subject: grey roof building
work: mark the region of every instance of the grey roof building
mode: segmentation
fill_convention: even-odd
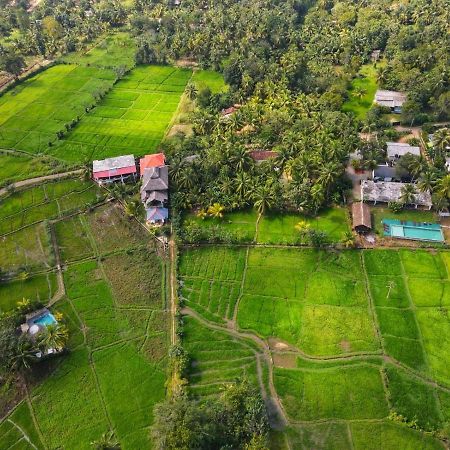
[[[362,180],[361,185],[361,199],[364,201],[370,201],[375,203],[380,203],[399,202],[402,196],[403,189],[408,183],[390,182],[377,182],[369,180]],[[428,192],[424,192],[416,191],[413,202],[410,204],[416,206],[423,206],[431,209],[432,205],[431,194]]]
[[[388,159],[392,160],[396,160],[409,153],[416,156],[420,156],[421,154],[420,147],[416,146],[412,146],[406,143],[387,142],[387,155]]]
[[[399,92],[395,91],[383,90],[377,90],[375,96],[374,101],[377,105],[388,107],[394,112],[401,113],[401,108],[403,104],[407,99],[406,94]]]
[[[168,190],[169,186],[168,166],[162,166],[158,167],[153,167],[145,169],[143,174],[143,178],[141,191],[161,191]]]

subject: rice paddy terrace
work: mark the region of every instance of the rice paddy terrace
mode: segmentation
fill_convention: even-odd
[[[273,436],[273,448],[391,449],[406,448],[443,448],[438,438],[445,435],[449,419],[450,383],[449,363],[450,343],[448,253],[411,250],[322,251],[273,247],[186,248],[181,255],[179,269],[186,324],[184,342],[193,360],[190,379],[190,391],[201,399],[217,394],[222,384],[244,375],[259,384],[269,406],[275,426],[286,424],[287,428]]]
[[[46,173],[51,173],[83,162],[132,152],[137,156],[155,151],[167,131],[176,111],[186,84],[193,74],[190,70],[164,66],[149,66],[133,67],[134,46],[126,34],[119,34],[113,38],[107,39],[86,53],[75,54],[65,58],[61,62],[22,82],[0,97],[0,149],[3,153],[0,165],[0,177],[2,184]]]
[[[123,448],[147,448],[151,446],[149,431],[154,404],[164,398],[169,340],[168,333],[169,314],[167,310],[164,279],[165,264],[156,253],[153,240],[137,223],[126,218],[120,205],[103,204],[104,195],[93,183],[71,179],[45,184],[14,193],[1,201],[0,257],[3,280],[0,286],[0,312],[8,311],[24,298],[51,305],[52,311],[70,329],[69,353],[60,358],[41,363],[42,374],[34,372],[28,376],[28,389],[22,394],[25,398],[0,424],[0,448],[34,449],[55,448],[91,448],[91,444],[112,427]],[[0,396],[1,410],[19,394],[13,386],[3,386]]]

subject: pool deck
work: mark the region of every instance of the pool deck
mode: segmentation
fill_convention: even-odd
[[[384,236],[401,239],[435,242],[445,242],[445,240],[441,225],[436,223],[418,222],[389,219],[382,219],[383,231]]]

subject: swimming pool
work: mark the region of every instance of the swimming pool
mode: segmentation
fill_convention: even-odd
[[[435,223],[415,222],[390,219],[382,219],[384,235],[395,238],[417,240],[424,241],[441,242],[445,241],[441,226]]]
[[[33,321],[34,324],[38,325],[47,326],[55,325],[58,323],[57,322],[54,316],[50,313],[47,313],[43,315],[34,320]]]

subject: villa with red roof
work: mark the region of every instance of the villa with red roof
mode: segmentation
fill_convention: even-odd
[[[167,209],[168,200],[169,180],[168,167],[165,163],[165,155],[162,153],[152,155],[148,155],[140,159],[140,173],[142,181],[141,192],[141,199],[146,210],[146,214],[147,222],[151,224],[163,224],[168,218],[168,207]]]
[[[94,180],[101,184],[104,183],[109,183],[117,181],[123,182],[130,178],[136,178],[137,170],[135,163],[135,159],[133,155],[126,155],[117,157],[109,158],[102,160],[93,160],[93,176]]]

